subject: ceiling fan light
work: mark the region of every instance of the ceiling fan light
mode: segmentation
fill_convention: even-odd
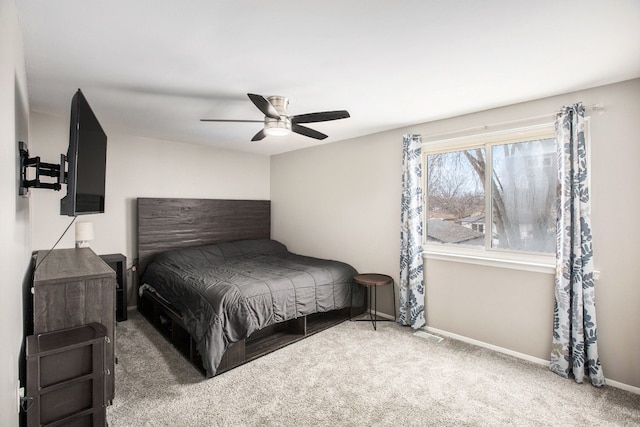
[[[291,133],[292,132],[288,129],[284,128],[267,128],[265,131],[267,135],[274,136],[285,136]]]
[[[279,120],[267,119],[265,123],[265,130],[264,128],[266,134],[272,136],[285,136],[291,133],[291,123],[287,120]]]

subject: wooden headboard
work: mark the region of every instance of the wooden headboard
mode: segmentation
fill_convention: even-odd
[[[138,240],[138,275],[142,274],[149,263],[157,253],[174,248],[211,244],[236,240],[270,238],[270,201],[266,200],[183,199],[170,198],[137,198]]]

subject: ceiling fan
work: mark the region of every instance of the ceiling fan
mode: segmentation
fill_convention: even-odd
[[[319,112],[290,116],[287,111],[287,107],[289,102],[288,98],[281,96],[271,96],[267,98],[261,95],[253,94],[249,93],[248,96],[257,108],[265,115],[264,120],[238,120],[216,119],[200,119],[204,122],[249,122],[264,123],[264,128],[253,137],[251,141],[258,141],[264,139],[267,135],[276,136],[283,136],[293,132],[312,138],[320,140],[327,138],[327,135],[302,125],[301,124],[320,122],[342,119],[350,117],[349,113],[345,110]]]

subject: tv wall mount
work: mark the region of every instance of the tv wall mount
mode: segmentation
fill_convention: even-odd
[[[55,164],[42,162],[39,156],[33,157],[29,157],[29,153],[24,142],[19,140],[20,170],[19,195],[23,196],[28,194],[29,188],[41,188],[50,189],[58,191],[61,189],[61,184],[66,183],[66,174],[64,166],[66,162],[66,156],[63,154],[60,155],[60,164]],[[27,174],[28,168],[34,168],[35,172],[35,179],[27,179]],[[56,182],[41,182],[41,176],[53,177],[56,178]]]

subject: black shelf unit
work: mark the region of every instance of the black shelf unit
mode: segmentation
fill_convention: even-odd
[[[116,273],[116,280],[117,284],[116,293],[116,322],[127,321],[127,297],[126,274],[126,257],[121,254],[109,254],[100,256]]]
[[[27,414],[27,426],[58,426],[62,425],[85,426],[106,426],[107,386],[106,376],[111,375],[106,363],[107,330],[102,324],[92,323],[88,325],[28,336],[26,340],[27,376],[27,395],[23,404]]]

